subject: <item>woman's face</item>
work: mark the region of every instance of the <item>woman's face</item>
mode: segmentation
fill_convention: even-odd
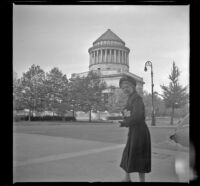
[[[128,95],[129,95],[135,91],[135,87],[129,82],[127,81],[123,81],[121,85],[121,88],[124,93]]]

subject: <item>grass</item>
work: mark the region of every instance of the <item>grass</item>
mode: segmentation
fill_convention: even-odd
[[[118,125],[117,120],[116,122],[110,121],[106,121],[103,120],[99,121],[90,121],[92,122],[86,121],[53,121],[22,121],[14,122],[14,125],[23,125],[27,126],[34,125],[106,125],[111,124]],[[171,126],[170,121],[170,117],[157,117],[156,120],[156,126]],[[151,118],[147,119],[146,118],[146,122],[148,126],[151,126]],[[174,118],[174,126],[179,120],[179,118]]]
[[[13,131],[18,133],[35,134],[53,136],[68,138],[75,138],[89,140],[99,141],[106,142],[110,142],[119,144],[127,142],[126,141],[126,140],[128,129],[123,127],[119,127],[119,123],[107,123],[103,122],[103,123],[94,122],[90,123],[85,121],[83,122],[43,122],[34,121],[30,122],[24,121],[26,122],[19,122],[15,123]],[[166,128],[149,127],[152,137],[152,142],[160,142],[168,132],[170,130],[171,132],[172,127]],[[157,126],[170,126],[169,121],[171,120],[168,120],[164,122],[164,120],[159,119],[157,122]],[[150,127],[150,120],[148,124]]]
[[[127,130],[123,128],[118,127],[118,124],[107,125],[105,124],[94,125],[93,123],[84,124],[80,123],[76,123],[76,124],[71,122],[71,124],[62,124],[55,122],[46,125],[42,122],[31,122],[28,124],[22,123],[18,125],[14,126],[14,132],[19,133],[32,134],[36,134],[43,135],[60,137],[67,138],[73,138],[98,141],[106,142],[110,142],[119,144],[121,143],[125,143]]]

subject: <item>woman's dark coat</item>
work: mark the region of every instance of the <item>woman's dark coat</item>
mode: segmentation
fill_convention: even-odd
[[[151,142],[150,133],[148,128],[145,122],[145,113],[144,104],[141,96],[136,93],[134,93],[130,95],[126,105],[125,109],[130,111],[130,113],[131,113],[129,117],[124,117],[124,119],[122,123],[122,125],[127,127],[129,128],[127,142],[123,152],[121,161],[120,166],[123,169],[128,173],[135,172],[147,173],[151,171]]]

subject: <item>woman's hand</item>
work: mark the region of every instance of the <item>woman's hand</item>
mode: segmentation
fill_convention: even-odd
[[[123,111],[124,118],[125,117],[130,117],[131,115],[131,111],[126,109]]]
[[[127,127],[127,126],[123,121],[119,121],[120,124],[119,127]]]

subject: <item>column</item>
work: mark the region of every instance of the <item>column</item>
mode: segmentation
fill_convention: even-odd
[[[118,63],[116,61],[116,50],[114,48],[114,63]]]
[[[112,49],[110,49],[110,61],[112,64]]]
[[[129,55],[127,51],[127,64],[129,67]]]
[[[98,50],[96,50],[96,65],[98,62]]]
[[[107,51],[108,49],[107,58],[108,64],[110,61],[110,50],[108,48]]]
[[[125,59],[125,51],[123,51],[123,58],[124,64],[126,64]]]
[[[101,63],[101,50],[99,48],[99,63]]]
[[[112,49],[112,63],[116,62],[114,60],[114,49]]]
[[[102,49],[102,62],[105,62],[105,51],[106,50]]]
[[[95,64],[95,51],[93,51],[93,64]]]
[[[123,51],[121,51],[121,60],[122,64],[124,64],[123,57]]]
[[[93,64],[95,64],[95,52],[93,50]]]
[[[123,64],[122,55],[122,51],[120,51],[120,63]]]
[[[118,63],[118,50],[116,50],[116,63]]]
[[[112,61],[111,62],[112,55],[112,51],[113,50],[109,49],[109,56],[110,54],[109,60],[110,64]]]
[[[97,50],[98,58],[98,63],[100,63],[100,50]]]
[[[123,51],[121,51],[121,63],[124,64],[123,57]]]
[[[120,63],[119,54],[119,50],[117,50],[117,63]]]
[[[110,63],[112,63],[112,49],[110,49]]]
[[[124,51],[122,51],[122,64],[124,64]]]
[[[98,62],[98,50],[96,50],[96,65]]]
[[[109,59],[109,49],[106,49],[106,63],[108,63]]]
[[[92,62],[91,53],[88,54],[90,55],[89,66],[90,66]]]
[[[125,63],[127,66],[127,60],[126,62],[127,57],[126,59],[126,53],[127,55],[126,50],[124,54],[125,54]]]
[[[110,49],[110,63],[112,63],[112,49]]]
[[[96,50],[94,52],[94,64],[98,63],[97,62],[96,51]]]
[[[109,64],[110,62],[110,49],[108,49],[108,60],[107,60]]]
[[[107,63],[107,49],[105,49],[105,63]]]
[[[92,50],[91,54],[92,58],[91,64],[94,64],[94,54]]]
[[[119,63],[121,64],[122,63],[121,58],[121,50],[119,50]]]
[[[102,64],[103,60],[103,49],[101,49],[101,59],[100,61]]]

